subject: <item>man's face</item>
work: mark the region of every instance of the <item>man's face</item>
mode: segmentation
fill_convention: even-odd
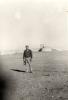
[[[26,46],[26,50],[30,49],[29,48],[29,46]]]

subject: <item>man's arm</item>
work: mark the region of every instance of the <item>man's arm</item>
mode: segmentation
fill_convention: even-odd
[[[23,60],[25,57],[25,50],[23,53]]]
[[[31,60],[33,57],[32,51],[30,51],[30,52],[31,56]]]
[[[26,65],[25,56],[25,50],[23,53],[23,61],[24,65]]]

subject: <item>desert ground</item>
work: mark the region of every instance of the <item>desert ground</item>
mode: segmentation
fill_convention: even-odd
[[[7,87],[5,95],[4,94],[5,100],[68,100],[68,52],[33,52],[33,58],[31,66],[32,66],[32,73],[28,73],[24,72],[26,68],[25,67],[23,64],[22,55],[22,53],[10,55],[3,55],[1,56],[2,70],[3,77],[6,79],[7,83]],[[15,70],[12,69],[17,69]]]

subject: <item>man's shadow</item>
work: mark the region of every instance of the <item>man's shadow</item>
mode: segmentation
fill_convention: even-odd
[[[8,89],[7,84],[7,80],[5,80],[5,78],[1,76],[0,77],[0,100],[6,100],[4,98],[7,87]]]
[[[10,69],[10,70],[18,72],[25,72],[27,71],[16,69]]]

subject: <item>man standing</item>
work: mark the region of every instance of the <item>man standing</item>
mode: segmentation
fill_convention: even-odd
[[[28,64],[28,69],[30,70],[26,70],[31,73],[32,73],[31,68],[32,55],[32,51],[30,50],[28,45],[25,46],[26,50],[25,48],[23,55],[23,59],[24,65]]]

